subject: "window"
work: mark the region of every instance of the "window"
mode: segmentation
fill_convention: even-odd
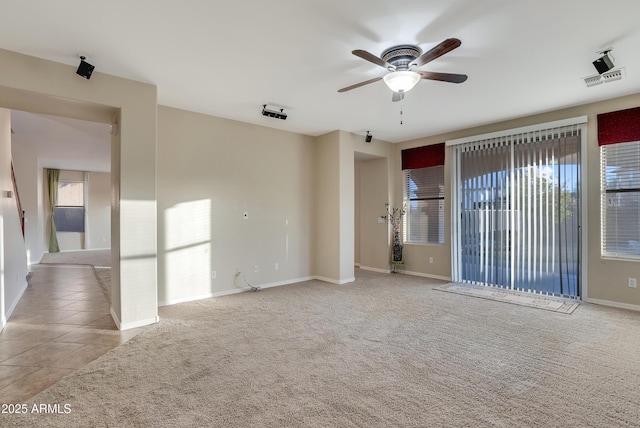
[[[640,107],[605,113],[597,115],[598,133],[598,143],[600,147],[601,165],[601,256],[633,258],[640,259]]]
[[[56,224],[56,230],[59,232],[84,232],[84,219],[85,215],[84,198],[84,183],[77,181],[60,180],[58,183],[58,190],[56,206],[54,210],[54,216]]]
[[[405,242],[414,243],[423,243],[444,244],[444,165],[430,167],[405,170],[405,183],[404,198],[407,208],[404,227],[405,233]]]
[[[404,201],[406,208],[406,214],[404,218],[404,241],[408,243],[431,244],[444,244],[444,226],[445,222],[444,209],[444,154],[445,145],[444,143],[404,150],[402,152],[402,168],[404,172]]]
[[[602,255],[607,256],[640,258],[640,141],[601,146],[601,203],[602,225],[601,229]]]

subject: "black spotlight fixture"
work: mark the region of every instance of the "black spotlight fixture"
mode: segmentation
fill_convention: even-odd
[[[365,137],[365,142],[367,143],[371,143],[373,137],[370,133],[370,131],[367,131],[367,133]]]
[[[90,78],[95,67],[84,60],[87,58],[84,56],[80,56],[81,61],[76,72],[79,75],[88,80]]]
[[[609,53],[611,49],[599,52],[603,54],[600,58],[593,62],[594,66],[600,75],[614,68],[613,62],[611,58],[609,57]]]

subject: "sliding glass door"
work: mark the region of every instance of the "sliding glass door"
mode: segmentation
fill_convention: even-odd
[[[455,281],[484,284],[507,288],[578,297],[580,289],[580,206],[580,163],[581,129],[575,125],[467,142],[454,146],[455,161],[454,188],[458,189],[453,215],[459,220],[454,226],[454,277]]]

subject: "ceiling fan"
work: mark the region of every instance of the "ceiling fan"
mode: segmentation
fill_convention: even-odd
[[[413,45],[399,45],[388,48],[378,57],[364,50],[355,50],[351,53],[370,62],[385,68],[390,71],[386,75],[367,80],[356,84],[339,89],[338,92],[345,92],[381,80],[393,91],[392,101],[399,101],[404,98],[404,94],[413,88],[420,79],[434,80],[453,83],[461,83],[467,80],[467,75],[424,71],[416,69],[461,46],[461,41],[456,38],[449,38],[423,54],[420,47]]]

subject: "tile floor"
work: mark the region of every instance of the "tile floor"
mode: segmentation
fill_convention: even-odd
[[[142,329],[133,329],[122,332],[118,331],[109,312],[109,305],[90,265],[33,265],[31,269],[31,282],[0,335],[0,403],[19,403],[35,395],[59,380],[135,336]]]

